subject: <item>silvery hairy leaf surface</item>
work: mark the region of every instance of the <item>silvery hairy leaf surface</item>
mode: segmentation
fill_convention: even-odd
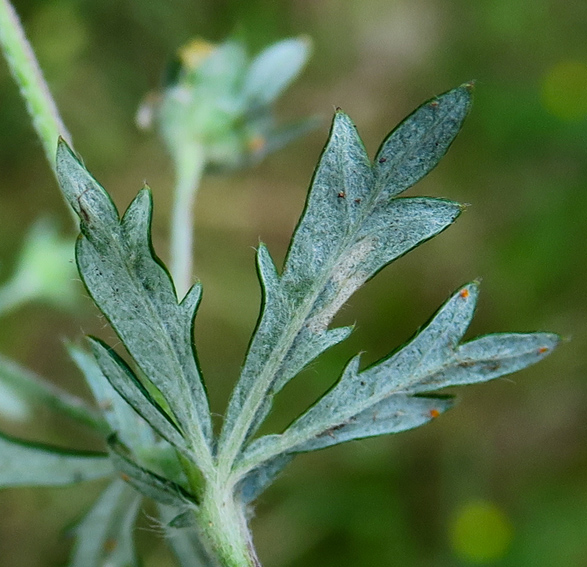
[[[153,252],[150,236],[152,205],[150,191],[145,188],[138,194],[121,219],[107,192],[91,176],[65,144],[61,143],[58,149],[57,168],[63,192],[80,218],[81,233],[76,246],[76,258],[82,279],[94,301],[108,319],[147,381],[162,396],[154,408],[178,433],[173,438],[183,437],[187,446],[210,447],[212,431],[207,397],[198,367],[192,340],[193,321],[201,291],[197,283],[179,304],[169,274]],[[112,355],[111,360],[104,354],[97,359],[114,387],[128,401],[142,387],[147,392],[150,388],[138,378],[132,379],[130,368],[122,367],[119,359]],[[114,372],[129,373],[129,383],[136,383],[135,393],[120,391]],[[145,404],[153,405],[154,396],[151,392],[145,399]],[[161,406],[162,401],[172,410],[172,415]]]
[[[264,294],[262,313],[239,380],[229,406],[221,439],[221,444],[236,425],[241,427],[243,408],[252,408],[254,415],[246,435],[251,435],[269,410],[271,397],[304,367],[325,350],[349,336],[351,328],[327,329],[330,321],[352,293],[387,264],[449,226],[461,212],[461,205],[447,200],[427,198],[393,198],[423,177],[437,164],[455,138],[469,109],[471,99],[470,86],[466,85],[449,92],[422,106],[395,129],[384,142],[372,164],[351,119],[341,111],[336,112],[328,141],[315,171],[305,209],[290,245],[283,272],[279,275],[265,246],[259,246],[258,267]]]
[[[211,548],[205,546],[205,528],[194,529],[210,489],[235,500],[240,510],[260,495],[298,453],[322,449],[343,442],[408,430],[429,422],[453,406],[455,398],[443,391],[447,387],[484,382],[522,369],[546,357],[561,340],[553,333],[497,333],[464,340],[477,304],[479,287],[476,280],[459,288],[407,342],[364,369],[359,355],[351,357],[335,385],[280,433],[256,436],[277,395],[287,383],[323,352],[347,338],[353,327],[331,328],[332,319],[352,294],[385,266],[449,227],[461,213],[462,205],[445,199],[401,195],[434,168],[458,134],[471,105],[471,84],[465,84],[423,104],[391,132],[371,161],[351,119],[339,109],[335,114],[329,136],[313,176],[304,211],[294,233],[282,270],[276,267],[264,243],[257,250],[257,268],[263,294],[259,318],[218,435],[213,434],[205,386],[198,367],[192,334],[201,288],[197,282],[182,301],[178,301],[169,273],[153,251],[150,234],[152,203],[149,188],[143,188],[121,217],[107,194],[63,141],[59,145],[57,167],[64,194],[80,218],[81,233],[76,248],[77,265],[90,295],[116,331],[129,356],[95,338],[89,338],[94,359],[74,348],[71,354],[85,374],[101,406],[111,434],[108,440],[112,467],[141,494],[157,501],[178,560],[186,566],[205,564]],[[291,46],[283,43],[278,50],[260,55],[257,72],[261,78]],[[165,465],[156,461],[171,453],[175,456]],[[253,96],[257,79],[251,74],[250,90]],[[108,502],[110,486],[97,506]]]

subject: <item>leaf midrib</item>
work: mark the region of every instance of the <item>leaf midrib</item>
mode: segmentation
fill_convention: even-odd
[[[245,474],[263,462],[289,450],[302,443],[310,440],[324,431],[324,425],[313,427],[309,427],[302,430],[296,435],[290,432],[289,436],[286,431],[275,438],[275,447],[261,459],[256,459],[243,460],[236,469],[234,474],[240,478]],[[368,403],[364,403],[360,409],[350,410],[342,413],[341,423],[345,421],[378,403],[394,395],[408,392],[406,385],[405,387],[395,389],[390,392],[381,393],[368,398]],[[411,372],[411,376],[417,376],[417,370],[422,364],[424,360],[433,349],[433,344],[420,359]],[[416,381],[419,383],[423,381],[431,375],[435,374],[451,364],[446,364],[440,366]],[[444,337],[448,332],[449,326],[448,324],[441,336]],[[414,385],[414,378],[407,381],[409,385]],[[454,313],[451,322],[457,317],[458,313]]]
[[[350,222],[350,218],[348,214],[348,204],[346,204],[347,217],[350,228],[339,249],[335,260],[330,262],[324,274],[312,288],[312,292],[304,302],[303,315],[294,318],[295,325],[290,326],[296,331],[285,335],[285,339],[279,340],[284,344],[275,348],[266,363],[265,368],[254,383],[229,434],[227,441],[223,445],[218,456],[218,464],[222,463],[227,471],[232,469],[236,460],[239,452],[243,447],[251,425],[254,421],[258,411],[276,378],[276,374],[290,350],[295,340],[299,335],[304,324],[309,318],[316,301],[332,275],[333,270],[341,257],[352,245],[360,228],[370,216],[378,203],[378,199],[383,189],[375,190],[355,223]],[[401,159],[397,162],[396,169],[404,163],[409,152],[422,143],[420,140],[419,144],[413,143],[401,153]],[[345,171],[340,165],[344,158],[341,146],[336,153],[339,169]],[[376,162],[370,162],[370,182],[375,184],[374,171]],[[346,190],[349,179],[348,175],[344,175],[342,185]],[[447,115],[435,127],[439,127],[447,119]],[[344,137],[348,146],[348,136]],[[300,313],[299,306],[295,312]],[[425,140],[432,134],[428,133]],[[389,200],[395,200],[395,196]]]

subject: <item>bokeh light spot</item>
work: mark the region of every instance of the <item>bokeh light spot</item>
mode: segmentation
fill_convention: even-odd
[[[542,82],[542,104],[548,112],[557,117],[566,120],[579,120],[587,117],[587,64],[579,61],[568,60],[559,62],[546,72]]]
[[[450,528],[450,538],[454,553],[461,558],[472,563],[481,564],[492,562],[501,558],[507,553],[513,538],[513,529],[511,523],[505,513],[493,503],[486,501],[472,501],[463,505],[457,512]]]

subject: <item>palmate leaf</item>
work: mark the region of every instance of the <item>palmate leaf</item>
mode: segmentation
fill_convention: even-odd
[[[64,142],[60,141],[57,154],[57,171],[62,191],[80,218],[81,233],[76,246],[76,258],[81,276],[93,300],[107,318],[141,371],[160,393],[171,409],[172,415],[167,416],[177,427],[195,453],[202,456],[210,453],[212,430],[206,392],[198,369],[192,340],[193,320],[201,292],[199,284],[195,284],[179,304],[169,275],[153,251],[150,238],[150,229],[152,206],[150,191],[146,188],[140,191],[121,219],[107,193],[87,171]],[[152,401],[145,399],[144,403],[150,405]]]
[[[85,481],[97,479],[111,475],[113,471],[113,466],[107,454],[66,450],[49,445],[27,442],[0,433],[0,488],[23,486],[63,486]]]
[[[359,371],[359,355],[350,361],[338,383],[311,408],[280,435],[265,436],[252,443],[244,455],[240,470],[257,467],[250,475],[258,475],[259,463],[263,461],[270,463],[282,455],[319,449],[349,440],[402,431],[416,427],[436,417],[452,405],[449,397],[423,397],[418,394],[451,386],[482,382],[517,371],[537,362],[549,354],[560,341],[559,336],[551,333],[505,334],[487,335],[459,345],[473,315],[478,293],[477,283],[471,283],[456,292],[421,331],[403,347],[363,371]]]
[[[350,328],[327,330],[328,325],[338,310],[354,291],[386,265],[449,226],[461,212],[461,206],[451,201],[428,198],[392,198],[426,175],[440,160],[456,136],[469,109],[471,98],[470,85],[464,85],[423,105],[396,128],[385,141],[372,165],[351,120],[340,110],[336,113],[328,141],[315,172],[305,210],[291,243],[283,272],[279,275],[265,247],[261,245],[258,252],[258,269],[264,293],[262,312],[241,375],[230,402],[220,440],[220,454],[235,458],[247,437],[252,435],[269,410],[272,396],[305,366],[325,350],[348,336]]]

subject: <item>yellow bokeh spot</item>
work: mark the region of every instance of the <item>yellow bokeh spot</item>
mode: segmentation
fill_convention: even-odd
[[[542,82],[542,103],[548,112],[557,117],[566,120],[579,120],[587,117],[587,64],[579,61],[568,60],[559,62],[547,71]]]
[[[203,61],[216,49],[216,45],[199,38],[198,38],[191,41],[179,48],[178,54],[183,66],[189,69],[193,70],[200,66]]]
[[[450,528],[450,537],[453,550],[462,559],[472,563],[481,564],[493,562],[501,558],[507,553],[513,538],[513,529],[511,523],[505,513],[493,503],[486,501],[473,501],[465,504],[457,512]]]

